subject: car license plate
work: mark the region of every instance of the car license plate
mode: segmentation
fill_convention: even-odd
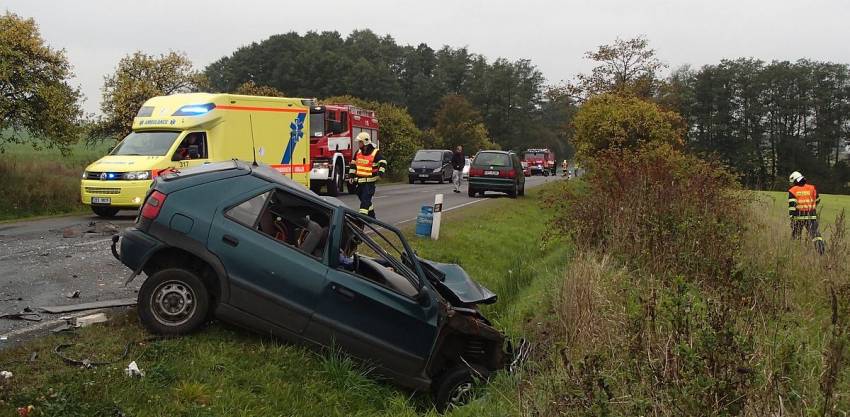
[[[107,197],[92,197],[92,204],[111,204],[111,198]]]
[[[427,174],[420,174],[419,177],[422,178],[427,178],[430,176]]]
[[[499,175],[499,171],[495,171],[487,170],[483,173],[486,175],[498,176]]]

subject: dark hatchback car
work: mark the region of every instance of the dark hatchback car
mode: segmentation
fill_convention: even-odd
[[[476,155],[471,164],[468,181],[468,196],[473,197],[479,194],[483,195],[487,191],[494,191],[506,193],[513,198],[524,195],[525,179],[524,169],[517,155],[509,151],[481,151]]]
[[[196,330],[212,317],[313,347],[339,346],[355,357],[375,365],[378,371],[403,386],[418,390],[430,390],[439,411],[468,401],[475,383],[485,380],[489,374],[505,367],[513,354],[507,339],[479,312],[477,305],[496,302],[496,295],[473,281],[459,265],[433,262],[417,257],[397,228],[354,212],[334,197],[320,197],[268,167],[255,167],[234,160],[166,174],[155,179],[134,227],[113,239],[113,254],[134,271],[127,282],[143,272],[148,276],[138,295],[138,314],[143,325],[154,334],[177,335]]]
[[[453,170],[452,161],[452,152],[448,150],[418,150],[408,170],[408,175],[409,183],[412,184],[416,181],[424,182],[429,181],[436,181],[441,184],[452,180]]]

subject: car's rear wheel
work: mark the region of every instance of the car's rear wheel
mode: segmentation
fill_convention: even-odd
[[[196,274],[188,270],[177,268],[170,268],[156,272],[144,282],[139,291],[138,300],[138,312],[142,325],[153,333],[163,335],[179,335],[189,333],[203,325],[207,318],[210,306],[210,298],[207,288]]]
[[[115,216],[120,210],[119,208],[108,206],[91,206],[92,211],[99,217],[107,218],[111,218]]]
[[[524,183],[520,186],[518,194],[519,196],[523,196],[525,195],[525,191],[524,188],[525,184]]]
[[[432,391],[435,406],[438,412],[442,413],[467,404],[475,398],[476,391],[489,379],[489,371],[481,365],[472,365],[470,366],[462,365],[451,369],[444,373],[434,384]]]
[[[516,198],[518,194],[518,186],[516,182],[513,184],[513,188],[508,192],[508,196],[511,198]]]
[[[468,196],[473,198],[476,197],[477,191],[474,189],[470,187],[468,189]]]

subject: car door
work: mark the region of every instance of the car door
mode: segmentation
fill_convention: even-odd
[[[275,187],[259,192],[255,192],[230,201],[217,212],[208,240],[208,246],[223,262],[229,278],[229,305],[294,333],[301,333],[307,325],[325,285],[327,267],[322,257],[307,254],[269,234],[263,223],[268,216],[273,199],[297,198],[287,191]]]
[[[330,267],[323,292],[307,334],[327,345],[331,344],[342,347],[353,355],[380,365],[391,374],[412,376],[419,375],[427,362],[435,341],[437,329],[437,303],[431,300],[425,305],[419,303],[410,291],[404,292],[386,285],[382,285],[359,274],[341,267]],[[344,226],[337,229],[331,251],[340,251],[339,243],[344,233]],[[401,235],[390,229],[378,227],[380,231],[400,240]],[[340,217],[351,216],[361,217],[353,213],[347,214],[340,213]],[[364,221],[377,226],[377,221],[369,219]],[[370,227],[366,225],[365,230],[370,231]],[[360,262],[367,262],[364,257]]]
[[[453,156],[451,151],[445,151],[443,159],[443,172],[447,178],[452,178],[453,174],[452,156]]]

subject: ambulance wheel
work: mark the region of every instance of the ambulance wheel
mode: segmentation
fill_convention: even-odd
[[[112,218],[118,213],[120,209],[115,207],[107,206],[91,206],[92,210],[97,216],[105,218]]]
[[[338,164],[334,169],[333,180],[329,181],[327,187],[329,197],[330,196],[336,197],[343,188],[344,179],[343,179],[341,167]]]

